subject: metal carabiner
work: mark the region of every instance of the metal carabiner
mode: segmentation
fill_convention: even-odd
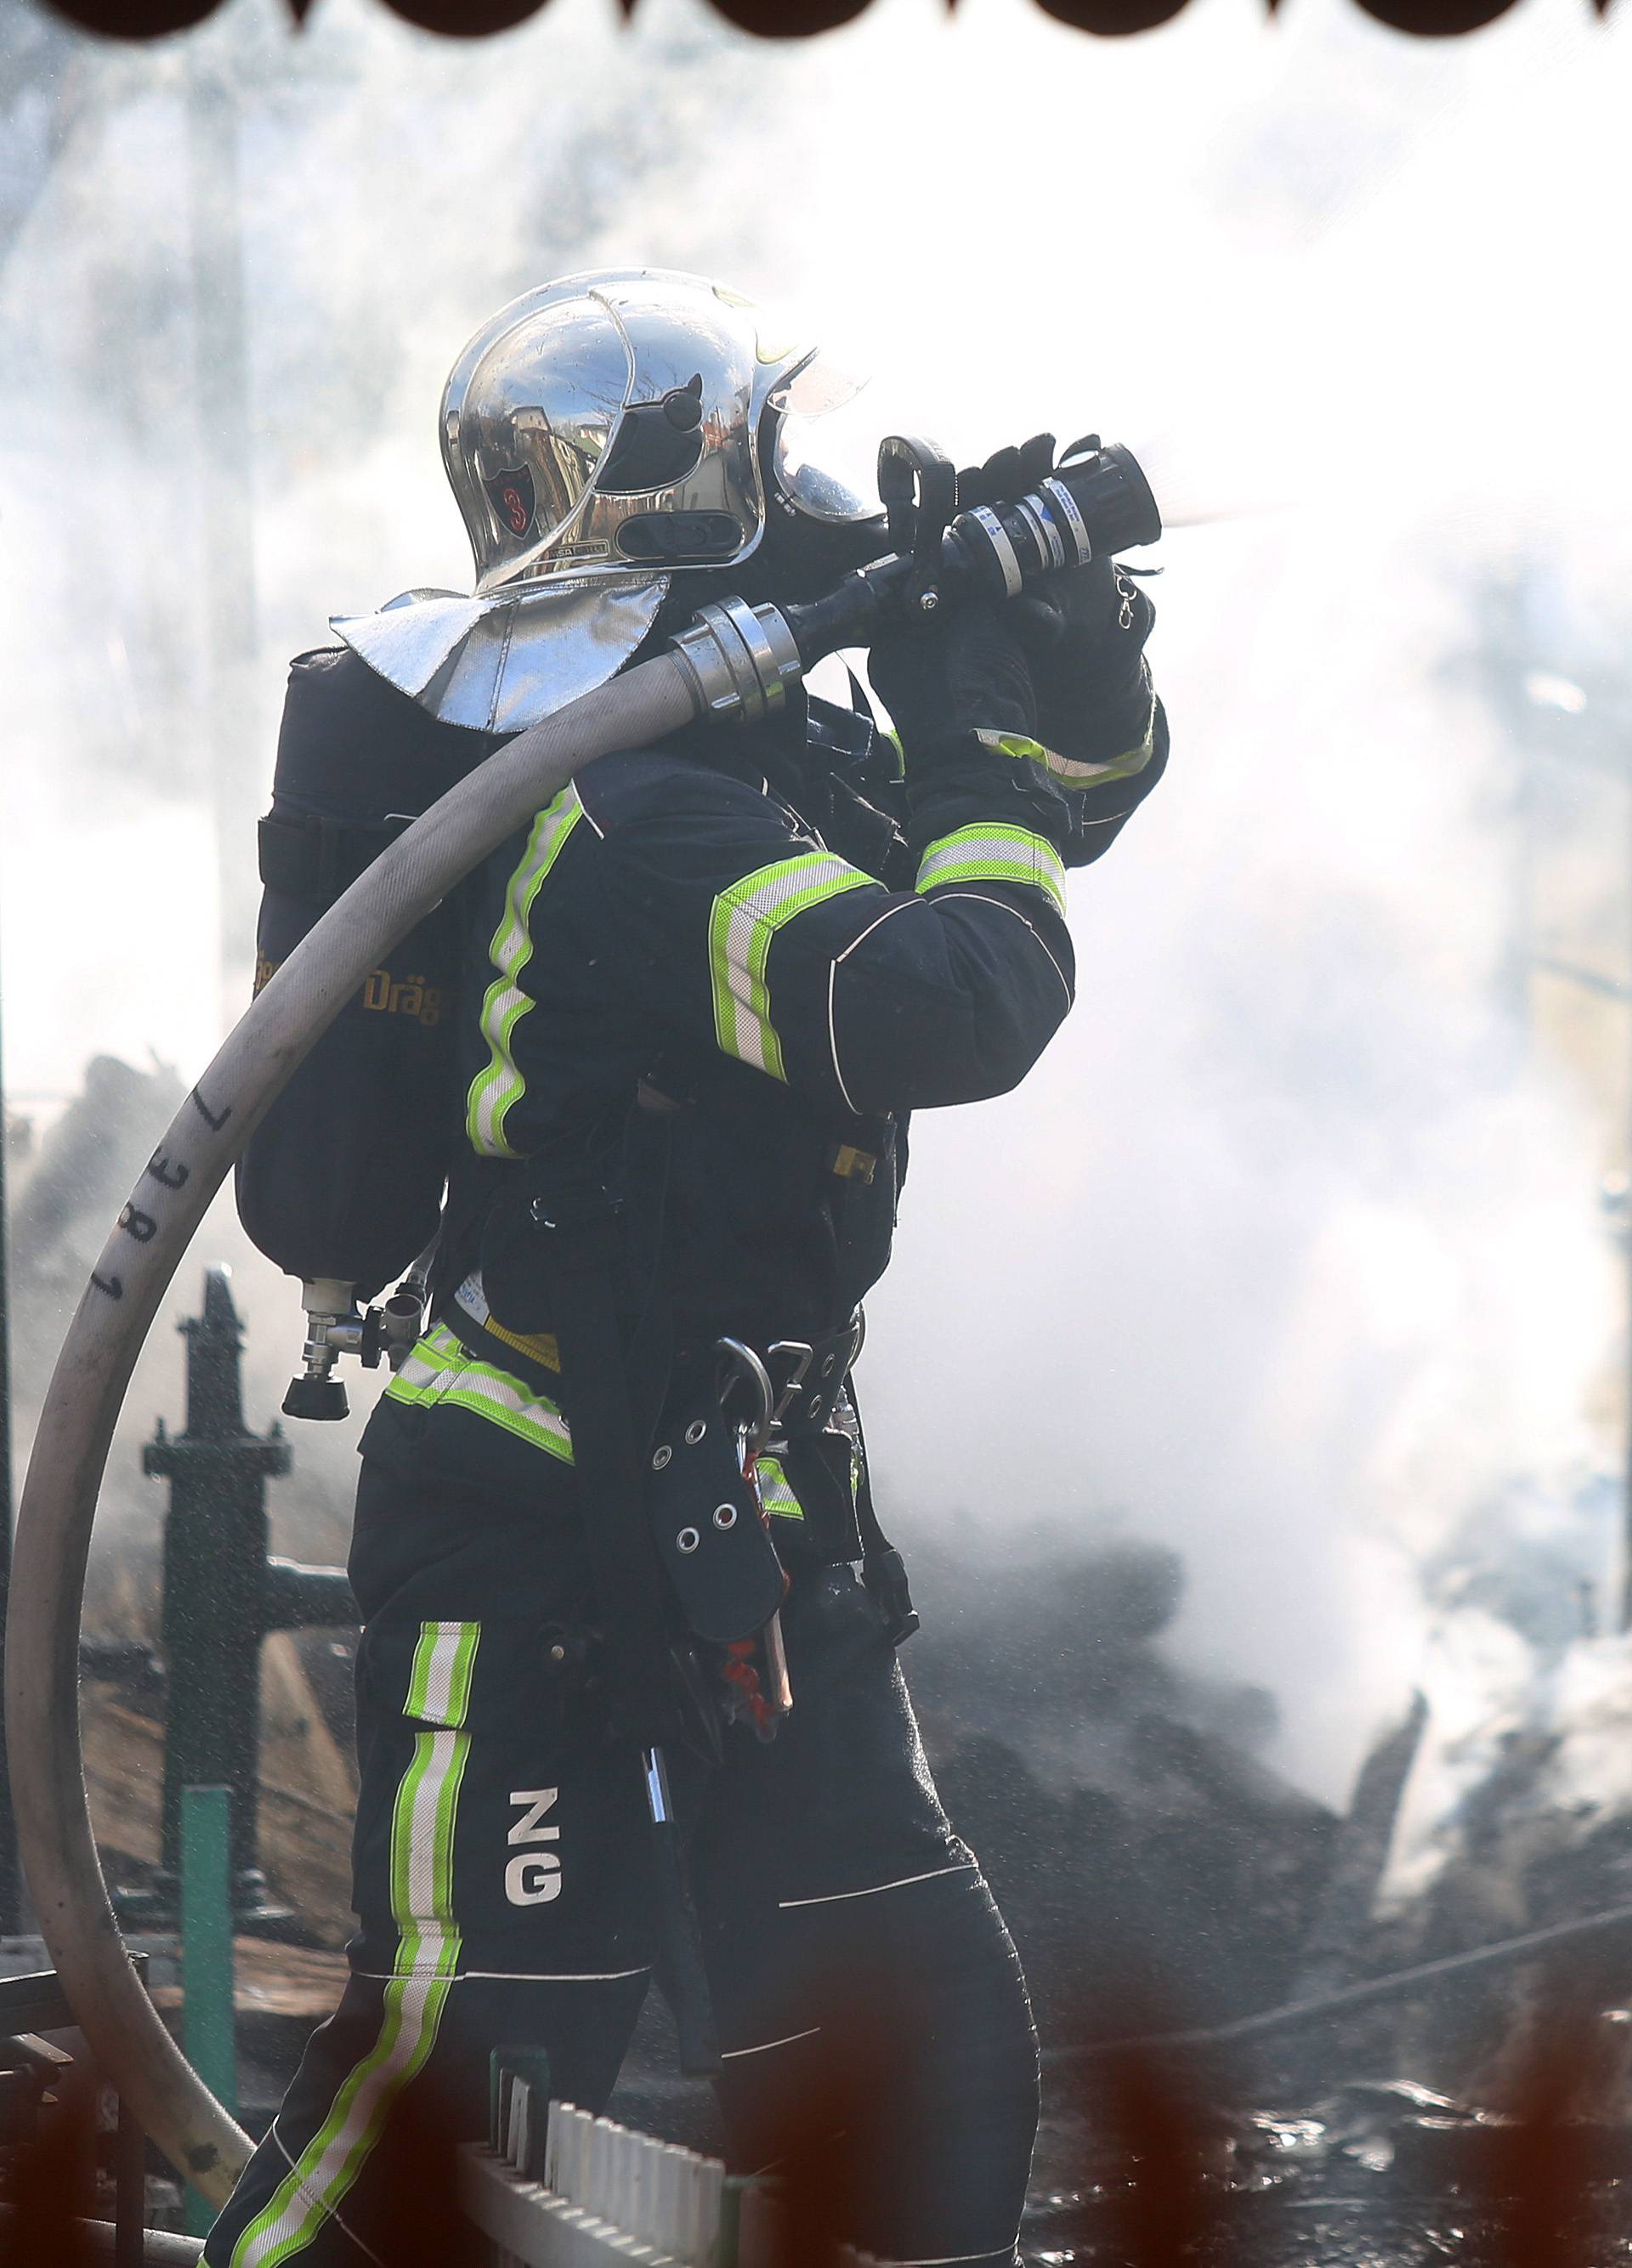
[[[759,1402],[759,1415],[753,1423],[741,1427],[744,1469],[750,1467],[768,1441],[775,1420],[775,1394],[766,1364],[753,1348],[732,1337],[722,1336],[715,1343],[716,1351],[728,1358],[740,1374],[754,1388]]]

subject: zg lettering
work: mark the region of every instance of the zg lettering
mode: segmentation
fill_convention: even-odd
[[[522,1846],[506,1865],[505,1885],[507,1901],[517,1907],[548,1903],[558,1896],[562,1887],[561,1860],[554,1852],[530,1847],[558,1841],[561,1830],[558,1823],[541,1823],[558,1799],[558,1788],[511,1792],[509,1801],[521,1808],[524,1815],[511,1825],[507,1838],[509,1846]]]

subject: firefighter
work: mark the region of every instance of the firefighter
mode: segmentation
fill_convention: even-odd
[[[246,1156],[239,1201],[254,1241],[290,1274],[384,1285],[440,1230],[430,1320],[366,1425],[349,1573],[363,1615],[351,1978],[205,2248],[216,2268],[458,2259],[462,2241],[436,2145],[486,2133],[490,2051],[542,2046],[555,2096],[603,2107],[650,1984],[684,1999],[683,1944],[665,1921],[643,1767],[662,1729],[718,2054],[715,2082],[732,2167],[753,2172],[829,2136],[837,2235],[893,2262],[1011,2263],[1037,2117],[1036,2044],[1019,1963],[980,1872],[937,1800],[894,1648],[915,1624],[901,1562],[878,1529],[852,1380],[862,1300],[888,1262],[913,1110],[979,1100],[1014,1087],[1060,1026],[1075,989],[1064,873],[1099,857],[1164,769],[1167,733],[1142,653],[1152,612],[1137,584],[1099,560],[1055,578],[1040,601],[954,606],[874,644],[870,673],[895,729],[811,698],[758,727],[696,726],[590,765],[377,971],[281,1099]],[[272,812],[262,830],[264,972],[411,813],[509,737],[659,644],[710,596],[803,600],[887,547],[877,514],[824,443],[846,382],[758,306],[698,277],[627,269],[565,278],[502,309],[460,356],[443,401],[444,457],[476,553],[475,593],[413,593],[294,664]],[[962,477],[960,502],[1017,494],[1053,462],[1046,437]],[[754,1643],[711,1643],[731,1584],[775,1584]],[[660,1509],[632,1528],[631,1472]]]

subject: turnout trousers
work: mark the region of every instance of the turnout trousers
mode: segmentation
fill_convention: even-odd
[[[608,2099],[654,1968],[649,1830],[637,1755],[606,1742],[599,1699],[575,1659],[589,1591],[567,1499],[524,1504],[445,1469],[393,1412],[381,1412],[366,1442],[350,1572],[365,1619],[358,1660],[359,1800],[354,1845],[356,1933],[342,2005],[312,2037],[278,2114],[206,2243],[213,2268],[444,2268],[480,2257],[451,2197],[453,2145],[487,2134],[489,2051],[504,2044],[545,2048],[555,2096],[599,2110]],[[795,1706],[769,1745],[731,1727],[720,1766],[676,1777],[724,2065],[716,2083],[731,2171],[757,2172],[823,2146],[842,2238],[890,2261],[1004,2268],[1012,2261],[1037,2117],[1036,2043],[1018,1960],[974,1859],[952,1831],[935,1793],[900,1669],[877,1609],[849,1564],[826,1564],[797,1535],[783,1549],[792,1581],[783,1619]]]

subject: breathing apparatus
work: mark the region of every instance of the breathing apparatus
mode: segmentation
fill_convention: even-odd
[[[957,471],[944,451],[922,438],[889,435],[879,446],[878,482],[887,539],[896,547],[808,601],[752,605],[739,596],[705,603],[668,644],[690,680],[699,714],[737,725],[761,722],[777,715],[815,661],[842,648],[867,644],[891,621],[928,616],[965,597],[1009,600],[1047,575],[1158,539],[1162,525],[1154,497],[1131,451],[1091,435],[1070,446],[1055,469],[1023,497],[957,511]],[[349,1415],[345,1386],[334,1373],[342,1356],[355,1356],[366,1368],[402,1360],[420,1332],[430,1256],[426,1255],[383,1305],[359,1309],[353,1286],[333,1278],[309,1279],[301,1291],[307,1325],[302,1370],[291,1381],[281,1408],[290,1418],[335,1421]],[[878,514],[861,525],[878,533]]]

